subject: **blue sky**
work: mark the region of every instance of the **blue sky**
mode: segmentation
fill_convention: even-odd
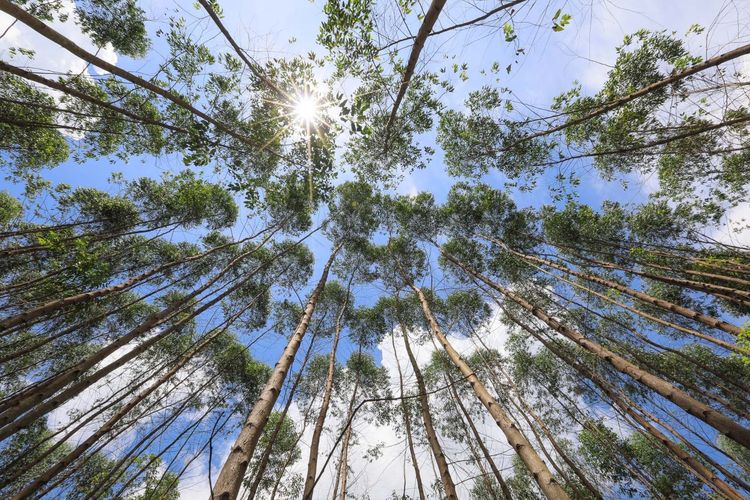
[[[693,22],[709,27],[705,34],[692,40],[694,50],[705,57],[717,54],[750,40],[750,0],[732,1],[644,1],[598,1],[592,5],[584,1],[552,2],[545,10],[539,1],[530,9],[524,7],[514,18],[519,45],[527,51],[517,58],[514,54],[516,47],[505,42],[497,21],[487,26],[433,38],[428,42],[420,68],[435,70],[455,62],[469,65],[469,82],[455,81],[456,92],[446,96],[443,105],[458,108],[468,92],[486,83],[512,88],[518,100],[547,109],[553,96],[571,87],[575,79],[582,83],[585,92],[593,92],[604,80],[608,67],[615,59],[615,47],[625,35],[641,28],[673,30],[682,35]],[[258,60],[304,54],[311,50],[320,51],[314,42],[323,16],[323,2],[306,0],[263,2],[221,0],[225,24],[239,42]],[[102,160],[79,164],[70,162],[42,174],[51,181],[111,190],[106,181],[114,170],[121,172],[128,178],[159,175],[165,171],[178,171],[184,167],[178,157],[134,159],[123,165]],[[578,200],[597,206],[606,199],[630,203],[642,202],[654,188],[654,180],[634,177],[626,191],[616,182],[605,182],[593,174],[585,174],[587,165],[582,164],[579,172],[584,176]],[[38,51],[32,66],[58,71],[81,70],[80,62],[25,31],[21,26],[15,26],[0,43],[0,57],[6,58],[8,45],[30,46]],[[408,173],[396,191],[406,194],[429,190],[441,202],[455,179],[445,174],[440,149],[426,169]],[[158,1],[141,3],[151,21],[149,28],[152,33],[164,25],[169,15],[183,15],[189,20],[203,13],[192,8],[190,2]],[[160,63],[165,52],[162,42],[156,41],[150,58],[141,62],[119,57],[105,50],[99,54],[129,70],[148,73]],[[477,16],[480,12],[468,2],[450,2],[436,29]],[[253,349],[254,357],[273,365],[283,345],[282,339],[267,337]],[[516,193],[515,198],[520,206],[538,206],[552,202],[545,185],[530,193]],[[331,247],[322,234],[316,234],[307,241],[316,256],[315,281]],[[551,31],[551,18],[558,7],[572,16],[572,23],[561,33]],[[83,45],[92,46],[70,22],[59,29]],[[480,75],[480,69],[488,70],[496,60],[502,68],[512,64],[511,73]],[[384,345],[374,353],[378,359],[392,366],[392,355]],[[195,25],[196,34],[205,29],[205,37],[216,35],[216,30],[206,21]],[[379,462],[370,479],[389,477],[388,466]],[[504,179],[491,172],[482,180],[500,187]],[[354,347],[345,340],[338,349],[344,360]],[[362,303],[374,300],[377,290],[363,290]],[[187,498],[201,497],[201,481],[196,481],[196,491],[187,492]],[[18,194],[22,187],[2,181],[4,189]],[[420,138],[423,145],[435,146],[433,133]],[[414,33],[418,25],[417,16],[411,15],[408,28]],[[210,44],[223,49],[226,44],[217,36]],[[0,14],[0,33],[8,24],[8,18]],[[376,487],[364,480],[356,486],[364,490]],[[736,212],[737,218],[750,212],[745,206]],[[422,359],[427,360],[430,346],[422,348]],[[737,65],[750,70],[750,62],[743,60]],[[219,464],[222,456],[218,453],[213,465]],[[478,2],[488,8],[495,2]],[[387,485],[373,491],[386,492]],[[315,218],[321,222],[322,213]]]

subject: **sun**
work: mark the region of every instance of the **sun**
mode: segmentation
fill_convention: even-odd
[[[296,120],[305,125],[309,125],[313,124],[318,120],[320,112],[320,103],[313,95],[305,94],[300,96],[294,104],[293,110]]]

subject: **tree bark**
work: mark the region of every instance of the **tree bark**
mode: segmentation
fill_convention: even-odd
[[[495,283],[482,274],[469,268],[447,253],[441,252],[447,259],[524,309],[562,335],[608,363],[616,369],[628,375],[677,405],[690,414],[702,420],[707,424],[741,444],[750,448],[750,430],[739,424],[705,404],[696,400],[683,391],[660,378],[645,371],[595,342],[588,339],[579,332],[562,324],[544,311],[530,303],[515,293]]]
[[[532,474],[543,493],[550,499],[569,499],[568,495],[550,472],[543,460],[538,455],[524,435],[510,420],[500,406],[486,389],[474,372],[466,363],[448,341],[437,321],[422,290],[410,282],[410,286],[419,299],[425,318],[429,324],[432,331],[452,361],[466,378],[477,396],[487,409],[511,445]]]
[[[349,302],[349,290],[347,290],[347,295],[338,313],[336,319],[334,335],[329,360],[322,402],[311,439],[306,478],[303,491],[303,499],[307,500],[311,500],[314,490],[314,484],[317,471],[317,465],[319,445],[330,403],[334,380],[335,371],[336,353],[341,332],[343,319],[345,313]]]
[[[298,373],[288,394],[287,400],[280,416],[279,423],[273,431],[272,435],[270,436],[268,445],[265,449],[258,463],[257,471],[249,489],[248,499],[254,499],[266,468],[276,439],[281,430],[287,414],[292,404],[294,395],[299,384],[301,382],[305,367],[312,352],[315,341],[315,335],[311,340],[310,345],[306,352]]]
[[[258,400],[247,418],[237,439],[233,445],[213,488],[214,496],[217,500],[233,500],[237,498],[248,465],[261,434],[280,392],[282,386],[306,332],[308,325],[327,280],[328,274],[335,257],[342,245],[338,243],[333,250],[323,270],[321,277],[311,295],[299,324],[278,361]]]
[[[445,491],[445,496],[450,500],[458,500],[454,482],[451,476],[447,461],[437,436],[429,407],[429,400],[422,373],[419,367],[416,359],[412,351],[408,337],[408,333],[404,325],[399,321],[406,350],[416,378],[421,412],[423,421],[429,444],[438,467],[438,471]]]

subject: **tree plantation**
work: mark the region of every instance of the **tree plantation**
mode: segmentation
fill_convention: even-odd
[[[750,0],[672,2],[507,0],[449,2],[438,0],[284,0],[280,2],[103,0],[0,0],[0,488],[0,498],[139,499],[362,499],[743,499],[750,491]]]

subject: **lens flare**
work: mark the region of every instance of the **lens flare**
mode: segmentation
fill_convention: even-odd
[[[319,116],[319,104],[316,98],[311,95],[301,95],[294,105],[294,114],[296,119],[303,124],[308,125],[315,123]]]

